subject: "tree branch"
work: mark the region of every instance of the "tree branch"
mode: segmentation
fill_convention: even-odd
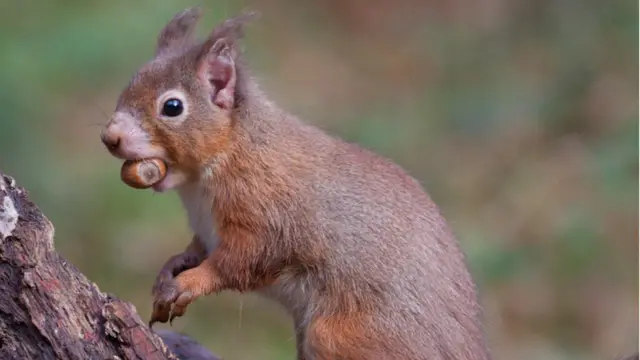
[[[102,359],[145,359],[217,360],[215,356],[185,335],[169,331],[152,331],[138,315],[134,306],[102,292],[75,267],[55,252],[53,240],[54,226],[29,199],[27,190],[16,185],[14,180],[0,172],[0,359],[66,359],[73,360]]]

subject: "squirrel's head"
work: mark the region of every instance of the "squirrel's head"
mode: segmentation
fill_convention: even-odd
[[[238,50],[236,42],[242,35],[243,25],[257,14],[249,12],[227,20],[215,28],[203,42],[194,41],[194,28],[201,15],[199,6],[179,12],[159,33],[155,57],[139,69],[119,97],[115,111],[101,134],[101,139],[112,155],[122,159],[133,160],[148,158],[160,158],[167,164],[168,172],[164,180],[154,188],[159,191],[177,187],[199,176],[203,166],[216,159],[229,145],[234,111],[243,98],[238,89]]]

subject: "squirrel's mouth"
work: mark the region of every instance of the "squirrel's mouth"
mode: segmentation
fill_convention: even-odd
[[[182,171],[175,167],[173,162],[169,160],[165,149],[159,146],[154,146],[143,139],[126,136],[120,136],[117,141],[110,141],[109,134],[103,135],[103,141],[111,155],[119,159],[126,161],[138,161],[148,159],[157,159],[163,161],[166,167],[166,174],[163,179],[150,187],[157,192],[164,192],[178,187],[185,183],[187,178]]]

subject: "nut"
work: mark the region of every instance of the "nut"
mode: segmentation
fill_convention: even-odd
[[[123,165],[121,171],[121,178],[123,182],[133,188],[140,189],[146,189],[162,181],[166,175],[167,169],[166,164],[161,159],[151,158],[152,159],[134,160],[127,160]]]

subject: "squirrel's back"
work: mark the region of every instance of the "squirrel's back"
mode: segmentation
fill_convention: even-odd
[[[345,344],[336,344],[336,355],[347,350],[349,336],[354,340],[353,346],[366,347],[367,339],[371,341],[372,353],[378,359],[487,359],[475,286],[467,270],[463,255],[454,236],[437,208],[418,182],[395,163],[357,145],[345,142],[276,109],[270,124],[269,147],[276,149],[278,168],[287,173],[293,188],[302,190],[291,203],[283,205],[302,209],[302,214],[281,223],[290,225],[283,232],[300,238],[295,240],[308,250],[303,254],[314,259],[299,259],[301,266],[292,266],[268,292],[283,302],[292,312],[299,327],[305,327],[324,317],[341,316],[356,316],[358,320],[350,331],[362,333],[346,336]]]

